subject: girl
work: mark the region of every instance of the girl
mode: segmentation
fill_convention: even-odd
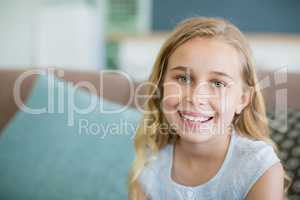
[[[252,200],[278,200],[283,198],[284,188],[284,171],[279,159],[274,151],[275,144],[269,138],[268,126],[263,99],[258,87],[256,74],[250,53],[250,49],[244,36],[234,25],[227,21],[215,18],[191,18],[179,24],[161,49],[149,80],[152,85],[157,86],[148,89],[149,100],[145,104],[145,113],[135,136],[135,142],[136,158],[133,164],[129,178],[129,199],[178,200],[196,199],[201,200],[239,200],[243,199]]]

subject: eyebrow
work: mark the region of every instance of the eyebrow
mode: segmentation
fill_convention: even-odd
[[[193,71],[190,67],[184,66],[175,66],[177,67],[173,67],[169,70],[171,71],[176,70],[185,71],[189,71],[189,70]],[[210,74],[213,74],[226,77],[232,80],[234,80],[233,77],[232,77],[226,73],[219,71],[211,71]]]
[[[234,80],[231,76],[223,72],[217,71],[213,71],[209,73],[214,74],[216,74],[217,75],[226,77],[232,80]]]

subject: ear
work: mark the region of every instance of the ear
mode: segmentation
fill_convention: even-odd
[[[235,113],[238,114],[240,114],[245,107],[249,104],[252,98],[253,93],[253,89],[254,88],[250,87],[245,91],[244,90],[241,96],[240,95],[240,100],[238,105],[237,105]]]

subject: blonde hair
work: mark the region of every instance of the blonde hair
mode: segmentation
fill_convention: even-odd
[[[162,84],[168,63],[168,59],[177,48],[184,43],[196,37],[219,39],[233,46],[241,54],[242,72],[242,78],[244,82],[245,88],[254,88],[251,93],[251,101],[243,110],[239,115],[235,115],[233,119],[233,124],[237,133],[255,139],[261,140],[272,145],[277,152],[277,148],[274,142],[270,139],[269,134],[270,134],[264,101],[258,85],[258,81],[254,65],[250,48],[246,39],[239,29],[229,22],[223,19],[215,18],[196,17],[185,20],[178,25],[165,42],[160,50],[149,79],[150,84],[158,87],[149,87],[146,93],[150,98],[145,102],[144,109],[151,112],[145,112],[137,130],[134,143],[136,154],[136,158],[129,174],[128,186],[130,199],[136,199],[137,180],[143,168],[147,163],[147,154],[156,155],[160,149],[166,145],[175,141],[177,136],[168,132],[168,130],[160,129],[157,125],[162,124],[167,122],[161,110],[161,95],[157,98],[157,94],[162,94],[163,89]],[[285,190],[288,186],[289,180],[285,175]]]

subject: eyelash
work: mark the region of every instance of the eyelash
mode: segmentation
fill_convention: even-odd
[[[227,85],[225,82],[216,80],[213,80],[214,83],[221,83],[223,86],[224,87],[228,86]]]
[[[189,77],[186,75],[179,75],[174,78],[179,82],[182,83],[186,83],[181,81],[183,80],[180,79],[184,78],[187,78],[188,77],[188,78],[191,83],[192,79],[193,78]],[[222,87],[224,87],[228,86],[227,85],[227,83],[223,81],[220,81],[215,79],[211,81],[213,82],[211,83],[219,83],[223,85]],[[221,87],[217,87],[217,88],[221,88]]]
[[[186,78],[189,76],[185,75],[179,75],[175,77],[177,81],[178,81],[182,83],[182,80],[181,82],[182,78]],[[189,77],[189,80],[192,81],[192,79],[193,78]]]

